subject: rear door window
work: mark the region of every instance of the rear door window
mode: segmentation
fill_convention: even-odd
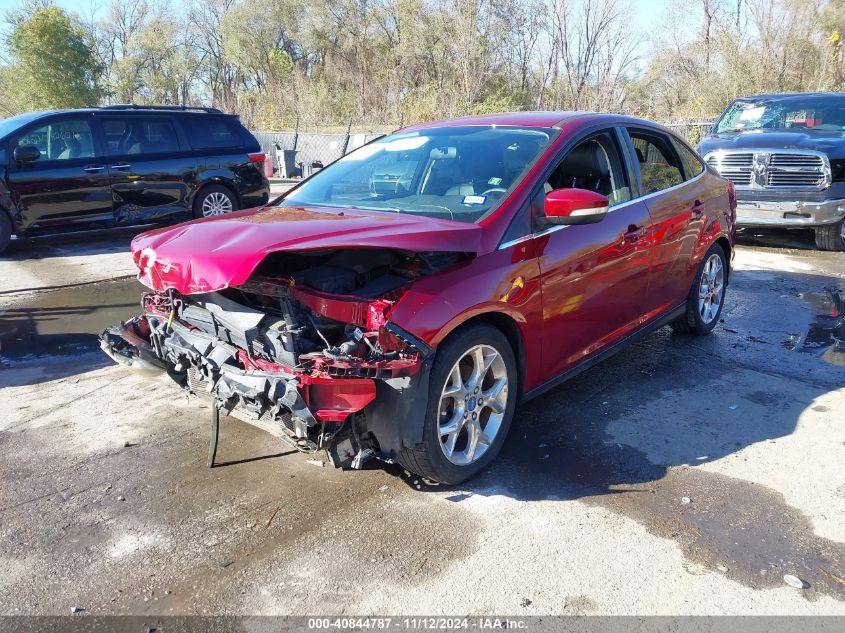
[[[90,158],[95,156],[93,137],[89,118],[69,118],[56,120],[36,128],[31,129],[19,136],[13,144],[18,147],[31,146],[38,148],[41,153],[41,160],[68,160]]]
[[[121,155],[138,155],[172,153],[180,151],[180,146],[172,120],[167,117],[143,117],[131,116],[117,117],[104,117],[101,122],[103,141],[107,154],[112,156]]]
[[[194,150],[243,148],[244,144],[237,122],[222,116],[189,115],[182,119],[189,143]]]
[[[654,132],[627,128],[634,150],[636,159],[639,165],[641,190],[641,195],[646,195],[660,191],[684,182],[682,166],[667,136]]]

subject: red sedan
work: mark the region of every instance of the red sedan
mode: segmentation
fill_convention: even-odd
[[[141,281],[152,290],[143,296],[144,315],[102,333],[102,348],[119,362],[146,373],[165,372],[181,386],[213,403],[214,418],[227,413],[288,439],[303,452],[326,450],[333,464],[358,467],[371,457],[398,462],[415,473],[443,483],[459,483],[486,467],[503,447],[517,403],[537,395],[605,358],[637,338],[667,324],[682,333],[709,334],[720,318],[732,259],[736,200],[732,186],[711,171],[685,142],[654,123],[619,115],[541,112],[486,116],[413,126],[362,147],[309,178],[272,205],[140,234],[131,245]]]

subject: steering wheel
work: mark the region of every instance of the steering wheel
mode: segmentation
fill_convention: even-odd
[[[507,190],[503,188],[498,187],[494,187],[484,191],[480,194],[485,196],[489,194],[496,193],[505,193]]]

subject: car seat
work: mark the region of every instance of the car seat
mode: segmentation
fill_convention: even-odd
[[[578,188],[594,191],[603,195],[609,196],[612,190],[609,164],[604,150],[596,140],[590,140],[577,147],[569,153],[549,180],[552,189],[567,188]]]

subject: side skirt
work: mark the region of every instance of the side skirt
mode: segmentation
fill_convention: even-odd
[[[527,392],[521,397],[520,402],[526,402],[538,396],[589,369],[617,353],[624,348],[663,327],[677,318],[685,314],[686,304],[682,305],[664,314],[652,321],[642,326],[624,338],[583,360],[555,377]]]

